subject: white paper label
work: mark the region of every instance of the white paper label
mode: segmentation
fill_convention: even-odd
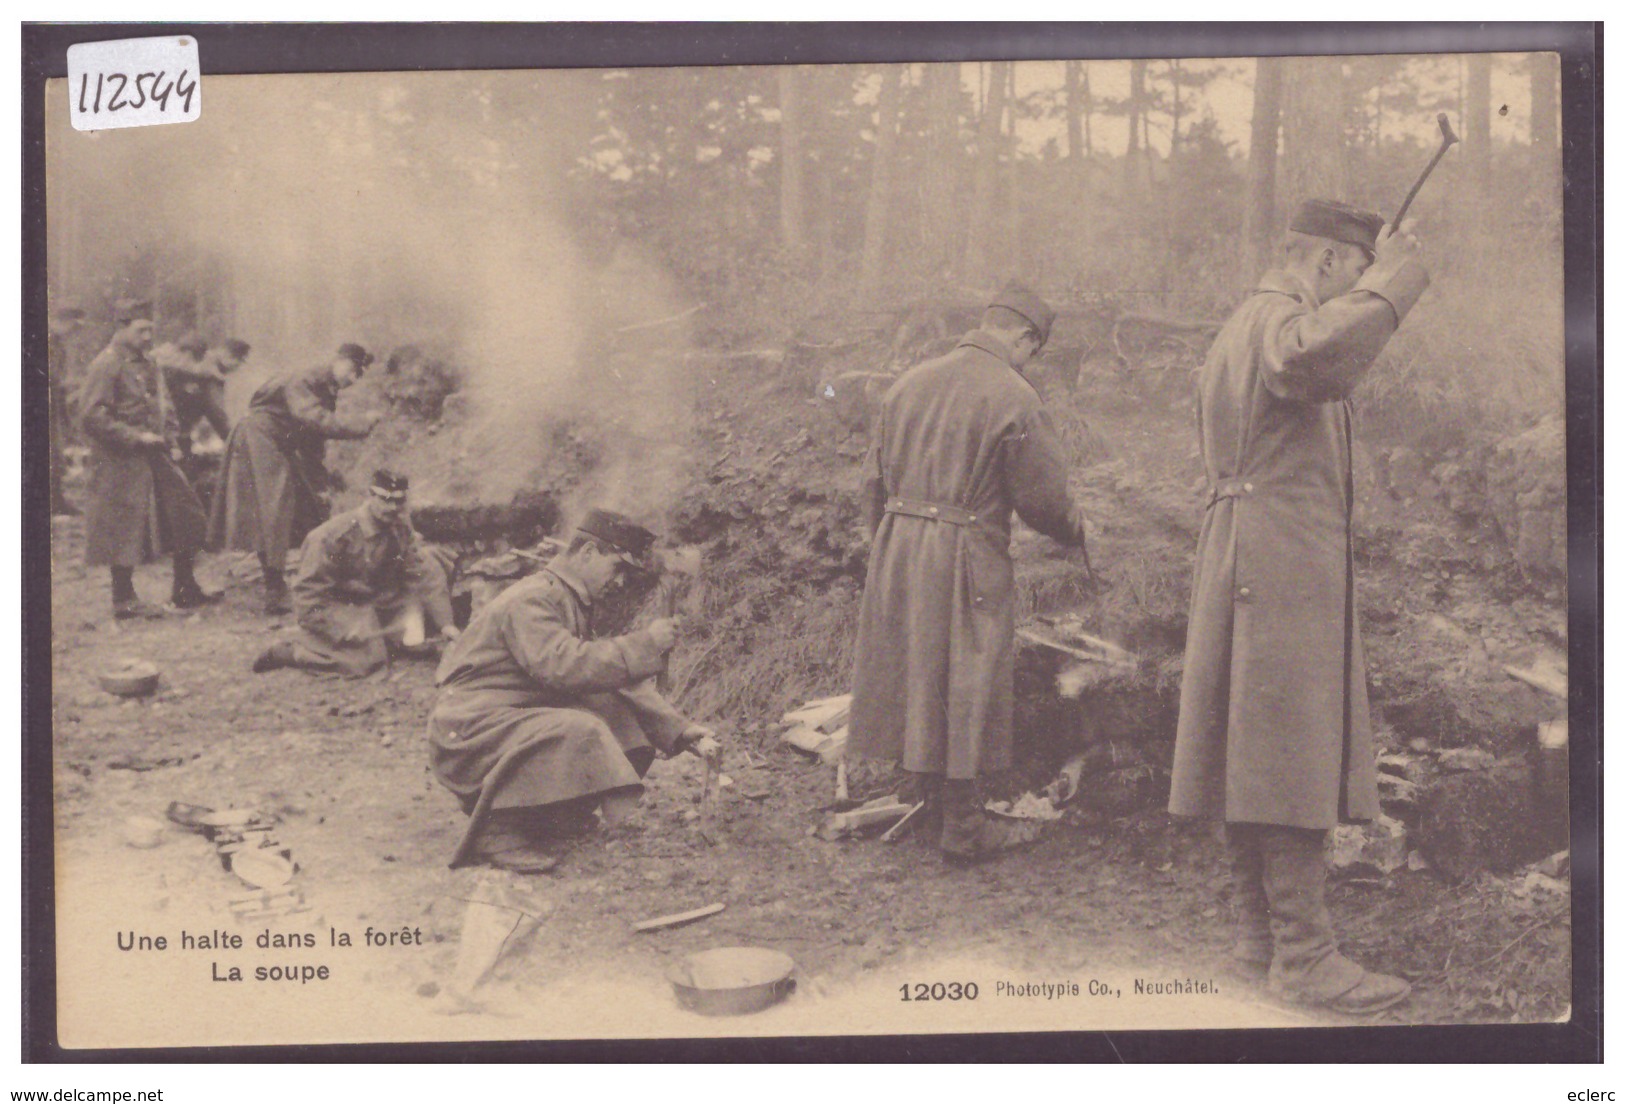
[[[190,36],[168,36],[72,44],[67,51],[69,110],[74,128],[85,131],[189,122],[199,118],[201,97],[198,43]]]

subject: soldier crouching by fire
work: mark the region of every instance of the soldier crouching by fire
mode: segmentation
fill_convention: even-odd
[[[717,763],[721,752],[713,729],[686,719],[658,691],[654,682],[678,636],[679,622],[669,617],[620,636],[596,638],[592,623],[595,606],[630,573],[650,571],[654,534],[619,514],[595,508],[583,519],[566,551],[538,573],[510,586],[477,613],[459,639],[448,647],[435,678],[441,690],[429,720],[432,768],[437,778],[460,799],[471,820],[451,866],[481,862],[517,873],[543,873],[558,864],[555,840],[592,826],[596,808],[607,826],[635,827],[643,777],[659,753],[671,757],[687,751]]]
[[[305,538],[292,591],[294,609],[300,629],[299,637],[274,644],[253,663],[256,674],[288,666],[362,677],[382,667],[392,654],[421,657],[434,654],[426,633],[431,623],[445,640],[456,639],[445,561],[438,552],[425,546],[412,528],[407,508],[408,479],[397,473],[383,469],[375,472],[366,502],[318,526]]]

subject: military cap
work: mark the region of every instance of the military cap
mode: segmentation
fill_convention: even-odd
[[[1385,222],[1383,216],[1341,202],[1318,199],[1309,199],[1302,202],[1295,211],[1289,224],[1290,231],[1358,246],[1370,253],[1374,253],[1377,236]]]
[[[345,343],[338,348],[337,355],[350,359],[359,372],[373,363],[374,357],[361,346],[354,343]]]
[[[228,354],[235,359],[241,361],[248,357],[252,346],[246,341],[236,338],[230,338],[223,343],[223,347]]]
[[[1001,307],[1017,313],[1029,322],[1039,333],[1041,341],[1047,343],[1055,317],[1055,312],[1040,296],[1018,281],[1010,281],[987,306],[991,307]]]
[[[655,534],[623,515],[609,510],[593,508],[577,526],[579,532],[611,546],[621,554],[624,561],[636,567],[647,568],[649,552],[655,541]]]
[[[65,298],[58,301],[53,309],[54,316],[60,320],[72,320],[76,319],[83,320],[86,316],[86,311],[78,301],[70,298]]]
[[[137,320],[152,320],[154,312],[151,300],[132,298],[123,298],[116,301],[114,305],[114,320],[121,325]]]
[[[371,489],[373,493],[379,497],[395,501],[405,500],[409,485],[408,476],[390,469],[380,468],[373,472]]]
[[[200,358],[207,352],[208,348],[207,342],[195,332],[189,332],[176,340],[175,344],[176,348],[195,357]]]

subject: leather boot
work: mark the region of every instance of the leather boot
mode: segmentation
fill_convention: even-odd
[[[479,858],[488,865],[517,874],[536,874],[551,871],[559,864],[558,855],[542,846],[535,825],[536,817],[532,808],[493,809],[488,813],[478,836],[476,847]]]
[[[997,818],[989,814],[977,800],[975,780],[947,779],[943,785],[943,825],[940,838],[941,851],[950,862],[969,863],[994,858],[1038,840],[1043,822]]]
[[[896,838],[912,837],[934,843],[940,840],[944,821],[943,814],[943,776],[936,774],[911,772],[903,785],[899,787],[899,798],[905,804],[911,807],[918,803],[924,802],[924,807],[910,818]]]
[[[266,578],[264,613],[271,616],[281,616],[292,612],[288,590],[285,582],[279,575]]]
[[[266,556],[261,554],[260,561],[265,592],[265,614],[272,616],[280,616],[292,612],[283,568],[270,565]]]
[[[291,642],[283,641],[272,645],[260,654],[255,660],[252,667],[253,673],[263,673],[273,670],[295,666],[295,658]]]
[[[141,601],[135,591],[133,581],[133,567],[112,566],[110,570],[112,585],[113,612],[116,620],[147,619],[159,619],[165,616],[163,609]]]
[[[1232,959],[1246,973],[1262,979],[1268,972],[1274,955],[1268,901],[1264,887],[1264,859],[1254,825],[1226,825],[1224,835],[1227,862],[1230,870],[1235,922],[1235,937],[1231,952]]]
[[[171,604],[180,609],[191,609],[215,603],[221,600],[221,593],[204,590],[196,579],[193,570],[193,557],[188,554],[176,553],[173,557],[173,576]]]
[[[1326,868],[1324,831],[1277,826],[1259,826],[1263,855],[1263,884],[1267,896],[1274,951],[1269,973],[1269,989],[1279,997],[1299,1003],[1312,1004],[1349,1014],[1367,1014],[1389,1007],[1407,998],[1411,984],[1399,978],[1366,970],[1339,953],[1325,901]]]

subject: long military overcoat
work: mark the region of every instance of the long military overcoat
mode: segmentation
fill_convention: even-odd
[[[863,476],[865,504],[874,535],[860,615],[848,749],[855,756],[901,761],[905,769],[966,779],[1010,766],[1013,687],[1015,588],[1009,549],[1012,509],[1031,527],[1064,542],[1082,541],[1081,518],[1068,497],[1065,453],[1037,391],[1008,363],[1008,350],[998,338],[980,329],[967,335],[954,351],[907,371],[884,395]]]
[[[277,569],[285,563],[287,552],[329,516],[325,442],[330,439],[366,437],[368,430],[336,416],[338,389],[328,364],[275,376],[255,391],[246,414],[231,431],[209,519],[209,547],[258,552]]]
[[[656,753],[675,754],[687,722],[655,689],[652,677],[661,669],[663,655],[646,629],[604,639],[593,638],[589,592],[564,566],[556,564],[511,586],[480,610],[443,657],[435,678],[441,689],[428,721],[432,768],[437,778],[460,799],[471,820],[450,865],[471,862],[481,827],[491,809],[535,807],[638,786]]]
[[[192,553],[202,548],[206,522],[203,507],[168,451],[177,441],[177,426],[158,368],[140,351],[115,340],[90,363],[78,403],[81,414],[81,431],[90,443],[89,476],[85,506],[85,558],[89,566],[133,566],[165,553]],[[164,445],[139,444],[136,437],[143,432],[161,434]]]
[[[1209,493],[1197,550],[1169,809],[1175,814],[1318,829],[1378,814],[1364,659],[1355,615],[1351,545],[1352,480],[1352,415],[1348,396],[1427,284],[1427,274],[1414,260],[1395,270],[1370,269],[1350,293],[1320,305],[1308,285],[1285,273],[1272,271],[1221,330],[1198,376],[1198,422]]]

